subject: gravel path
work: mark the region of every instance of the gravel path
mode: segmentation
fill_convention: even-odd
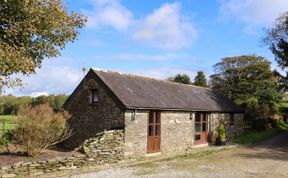
[[[270,139],[251,146],[234,148],[226,150],[219,151],[205,151],[199,154],[192,154],[184,156],[179,156],[174,159],[163,161],[156,161],[128,167],[117,167],[100,171],[70,176],[73,178],[131,178],[148,177],[157,178],[198,177],[238,177],[251,177],[272,178],[288,177],[288,133],[283,133],[277,135]]]

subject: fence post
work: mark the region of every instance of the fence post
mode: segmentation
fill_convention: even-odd
[[[2,122],[2,126],[3,130],[2,128],[2,133],[6,132],[5,131],[5,122]]]

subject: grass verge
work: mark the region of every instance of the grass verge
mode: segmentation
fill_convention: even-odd
[[[274,128],[264,131],[256,131],[258,130],[248,131],[246,132],[242,135],[238,137],[233,140],[233,143],[242,144],[252,144],[269,138],[273,136],[281,131],[282,130]]]

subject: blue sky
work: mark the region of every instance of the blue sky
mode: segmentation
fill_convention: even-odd
[[[68,44],[59,57],[45,60],[41,69],[37,70],[36,74],[29,77],[22,77],[24,84],[24,88],[5,89],[5,94],[24,95],[36,96],[42,94],[56,94],[63,93],[70,94],[78,84],[83,77],[82,68],[95,68],[122,72],[162,79],[180,73],[187,73],[193,80],[198,70],[203,70],[207,76],[213,74],[213,65],[224,57],[248,54],[254,54],[266,57],[273,62],[272,67],[276,67],[272,54],[267,48],[261,44],[261,38],[264,34],[264,28],[269,28],[280,13],[288,10],[288,0],[282,0],[194,0],[173,1],[155,0],[144,1],[126,0],[65,0],[64,3],[70,11],[75,11],[86,15],[88,19],[86,27],[82,29],[77,41]]]

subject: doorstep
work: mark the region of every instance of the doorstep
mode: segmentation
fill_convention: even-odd
[[[193,145],[192,148],[198,148],[210,146],[209,145],[208,143],[204,143],[206,144],[201,144]]]
[[[162,154],[162,152],[157,152],[153,153],[149,153],[145,154],[145,157],[149,157],[158,156]]]

